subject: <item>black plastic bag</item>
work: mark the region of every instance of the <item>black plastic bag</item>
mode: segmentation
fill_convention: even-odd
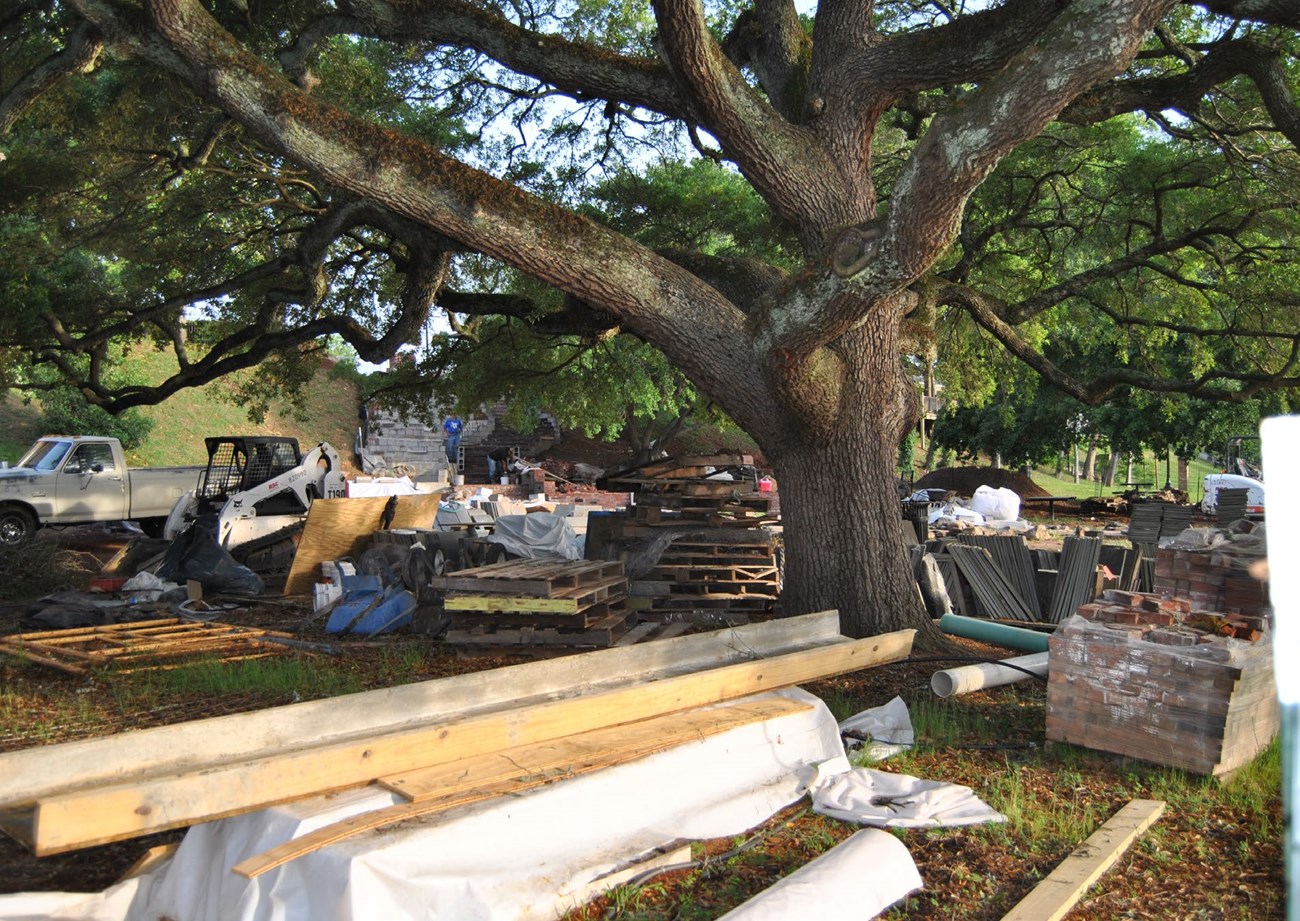
[[[183,584],[188,580],[199,581],[205,592],[244,595],[261,595],[265,588],[259,576],[249,568],[237,562],[217,541],[218,516],[215,512],[199,516],[189,528],[176,537],[168,548],[156,574],[162,579]]]

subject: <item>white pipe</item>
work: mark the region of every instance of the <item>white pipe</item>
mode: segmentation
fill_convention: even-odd
[[[947,697],[1018,682],[1034,676],[1046,676],[1048,669],[1048,652],[1042,652],[993,662],[968,665],[936,672],[931,679],[931,688],[938,697]]]

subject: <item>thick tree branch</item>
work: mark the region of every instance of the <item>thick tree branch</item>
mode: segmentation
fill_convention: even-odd
[[[1250,371],[1228,368],[1217,368],[1195,377],[1180,379],[1164,378],[1127,367],[1115,367],[1095,374],[1086,382],[1079,380],[1062,369],[1021,337],[1015,328],[1001,318],[1006,308],[994,298],[970,288],[946,282],[934,282],[939,304],[960,307],[1013,354],[1055,388],[1087,405],[1099,405],[1119,388],[1128,387],[1155,392],[1186,395],[1211,400],[1242,404],[1263,390],[1298,386],[1300,382],[1296,372],[1300,364],[1300,334],[1276,337],[1290,343],[1287,359],[1275,370]]]
[[[1205,96],[1213,89],[1240,75],[1248,76],[1258,89],[1262,100],[1276,127],[1295,147],[1300,148],[1300,110],[1288,85],[1285,68],[1277,52],[1252,39],[1239,39],[1217,45],[1185,72],[1175,75],[1110,83],[1082,96],[1062,113],[1062,120],[1078,124],[1096,123],[1126,112],[1143,111],[1154,115],[1168,109],[1176,109],[1191,117],[1203,109]]]
[[[742,313],[710,286],[628,239],[471,168],[417,140],[385,130],[311,98],[246,53],[194,0],[160,0],[146,4],[158,31],[179,54],[154,55],[223,107],[264,144],[286,153],[317,175],[359,196],[371,198],[419,224],[429,227],[469,248],[501,260],[615,316],[633,332],[663,345],[668,356],[708,391],[736,394],[738,403],[760,386]],[[128,33],[114,9],[92,0],[77,0],[124,34]]]
[[[624,56],[557,36],[518,27],[490,9],[457,0],[412,0],[400,3],[381,0],[345,0],[339,5],[351,18],[364,26],[362,33],[398,42],[421,41],[470,48],[495,60],[517,73],[533,77],[579,99],[599,98],[637,106],[694,124],[699,116],[661,62]],[[328,22],[316,28],[324,33],[342,26],[340,22]]]
[[[1291,0],[1185,0],[1187,6],[1198,6],[1217,14],[1240,20],[1244,20],[1291,28],[1300,28],[1300,7]]]
[[[87,73],[96,67],[104,47],[103,36],[90,24],[82,21],[72,32],[65,47],[40,63],[18,79],[0,101],[0,137],[7,133],[19,117],[47,92],[63,80],[77,73]]]

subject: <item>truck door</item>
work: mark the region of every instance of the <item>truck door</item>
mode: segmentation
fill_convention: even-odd
[[[115,463],[111,446],[106,443],[85,443],[77,446],[60,471],[56,483],[58,518],[74,521],[97,520],[104,521],[121,520],[127,513],[126,472]]]

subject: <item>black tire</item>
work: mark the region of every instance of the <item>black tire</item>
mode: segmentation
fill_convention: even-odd
[[[165,535],[165,531],[168,519],[165,517],[153,517],[139,520],[138,524],[145,535],[150,538],[157,539],[162,539]]]
[[[22,506],[11,505],[0,507],[0,547],[16,547],[30,540],[36,530],[36,520],[33,514]]]

